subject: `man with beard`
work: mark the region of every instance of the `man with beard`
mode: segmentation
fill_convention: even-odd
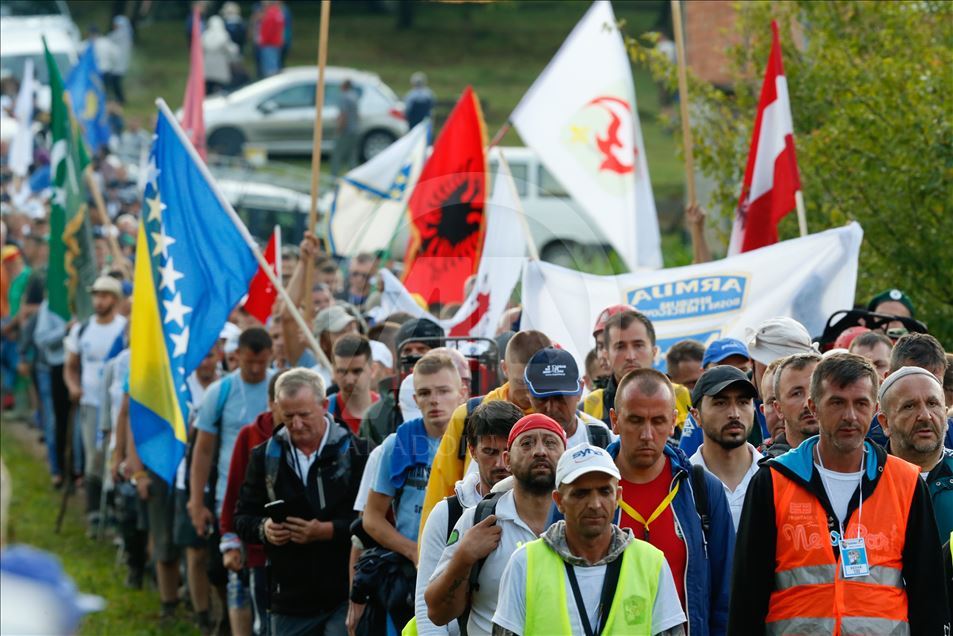
[[[444,627],[437,627],[430,621],[425,596],[426,588],[443,552],[452,531],[464,510],[472,508],[482,501],[495,485],[510,475],[503,458],[510,430],[523,416],[522,410],[507,401],[495,400],[479,405],[470,416],[467,426],[467,437],[468,449],[478,470],[469,473],[456,484],[455,493],[437,504],[425,524],[419,540],[420,552],[415,593],[415,614],[417,635],[459,633],[454,623]]]
[[[87,518],[91,528],[95,526],[99,515],[104,453],[97,441],[98,416],[103,370],[116,341],[122,335],[128,320],[118,313],[118,306],[123,297],[121,282],[109,276],[99,276],[90,288],[94,313],[93,317],[73,325],[64,341],[66,356],[63,376],[71,401],[77,405],[77,423],[82,433],[83,449],[74,449],[73,460],[74,469],[79,465],[75,459],[81,450],[84,460],[87,503]]]
[[[493,616],[497,606],[500,579],[510,557],[519,545],[535,540],[547,529],[557,464],[565,449],[566,435],[562,427],[551,418],[538,413],[522,417],[511,429],[503,459],[513,476],[513,488],[498,498],[493,513],[474,524],[479,506],[466,510],[455,526],[429,584],[425,595],[429,617],[434,624],[445,625],[467,611],[469,597],[469,615],[466,634],[491,634]],[[470,589],[471,568],[482,562],[474,589]]]
[[[888,452],[917,466],[929,489],[938,526],[940,536],[946,539],[953,530],[953,491],[949,488],[953,475],[953,450],[944,449],[943,441],[947,426],[943,388],[932,373],[918,367],[902,367],[885,380],[879,392],[880,411],[878,419],[889,441],[887,447]]]
[[[695,473],[685,453],[666,442],[674,431],[676,416],[675,393],[670,380],[658,371],[644,368],[629,372],[620,382],[611,414],[614,430],[620,438],[606,449],[614,459],[621,475],[622,495],[618,525],[632,530],[635,536],[662,550],[673,574],[680,601],[688,618],[690,633],[722,635],[726,630],[731,558],[734,547],[734,528],[723,485],[713,476],[703,471]]]
[[[802,353],[789,356],[779,363],[774,375],[775,399],[773,406],[784,427],[784,440],[778,440],[766,449],[765,454],[772,457],[776,457],[800,445],[802,441],[818,433],[818,424],[815,415],[808,405],[810,383],[813,370],[822,359],[818,353]]]
[[[605,450],[583,443],[565,452],[557,465],[557,489],[551,495],[565,519],[554,524],[540,538],[519,548],[510,559],[501,582],[498,607],[493,618],[495,635],[570,634],[684,634],[685,615],[681,608],[671,572],[661,551],[645,542],[635,540],[630,532],[611,523],[621,494],[619,470]]]
[[[746,440],[754,423],[754,400],[757,396],[757,391],[744,372],[729,364],[709,368],[697,382],[693,391],[693,406],[692,415],[702,428],[705,441],[691,458],[691,462],[702,466],[721,481],[724,487],[736,531],[739,522],[746,492],[751,479],[758,469],[758,461],[763,456]]]
[[[464,425],[469,411],[480,401],[472,397],[467,403],[461,405],[454,410],[433,465],[421,516],[421,528],[437,502],[453,494],[455,483],[464,476],[470,460],[465,447],[460,445],[464,435]],[[512,336],[506,345],[502,369],[507,382],[486,394],[482,399],[483,403],[495,400],[503,400],[513,403],[526,414],[533,413],[529,390],[524,378],[526,366],[533,354],[539,350],[551,345],[549,338],[540,331],[527,330],[519,332]]]
[[[949,621],[940,544],[928,491],[915,466],[886,453],[879,445],[864,439],[877,404],[878,374],[870,361],[851,353],[826,356],[812,371],[809,405],[818,418],[819,433],[784,455],[767,461],[751,482],[737,536],[742,549],[735,552],[728,632],[734,634],[814,633],[947,634]]]

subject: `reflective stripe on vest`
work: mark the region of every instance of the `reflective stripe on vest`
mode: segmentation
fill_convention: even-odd
[[[902,556],[910,507],[919,476],[916,467],[889,455],[873,494],[864,499],[860,526],[855,509],[845,528],[847,538],[861,536],[865,541],[870,572],[867,576],[845,579],[831,544],[827,512],[817,498],[808,489],[776,470],[772,472],[777,533],[775,588],[770,597],[766,622],[767,634],[905,634],[909,632],[907,598],[902,579]]]
[[[653,609],[664,556],[660,550],[642,541],[632,540],[624,550],[619,580],[602,635],[638,636],[651,634]],[[565,568],[561,557],[540,538],[525,545],[527,561],[525,634],[572,635]]]

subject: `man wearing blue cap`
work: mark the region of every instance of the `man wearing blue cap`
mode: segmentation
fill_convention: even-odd
[[[711,342],[706,349],[702,363],[703,369],[708,369],[712,366],[721,365],[729,365],[735,367],[747,373],[751,368],[751,357],[745,344],[738,339],[730,338],[723,338]]]
[[[589,444],[604,448],[617,438],[603,422],[577,409],[583,386],[575,359],[571,354],[564,350],[551,347],[546,347],[536,352],[530,359],[525,368],[524,376],[533,410],[546,415],[558,422],[565,429],[568,439],[567,448],[581,444]]]

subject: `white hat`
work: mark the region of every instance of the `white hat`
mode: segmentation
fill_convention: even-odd
[[[557,487],[565,483],[571,483],[584,474],[592,472],[601,472],[609,475],[617,479],[621,479],[620,474],[611,456],[604,449],[584,443],[565,451],[558,461],[556,470],[555,483]]]
[[[223,339],[228,340],[234,338],[236,341],[242,330],[235,324],[231,322],[226,322],[222,328],[219,335],[219,339]]]
[[[783,357],[799,353],[809,353],[816,350],[807,329],[800,323],[788,317],[776,317],[765,321],[759,325],[756,330],[748,329],[746,336],[746,344],[751,358],[765,365],[769,365],[774,361]]]
[[[422,413],[414,400],[414,392],[413,373],[410,373],[401,383],[398,394],[398,402],[404,422],[422,417]]]
[[[372,360],[391,370],[393,367],[393,357],[390,349],[385,343],[375,340],[369,340],[372,356]]]

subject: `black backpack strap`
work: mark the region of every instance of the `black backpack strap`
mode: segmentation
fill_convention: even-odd
[[[480,523],[488,517],[495,514],[496,507],[499,500],[505,493],[499,492],[492,492],[476,505],[474,514],[473,525]],[[475,563],[471,569],[470,573],[469,582],[471,593],[479,589],[478,579],[486,558],[486,556]]]
[[[699,464],[691,464],[691,471],[690,476],[696,511],[700,518],[706,544],[711,526],[711,518],[709,513],[708,490],[706,480],[704,467]]]
[[[600,424],[591,423],[586,425],[588,438],[591,445],[604,449],[608,447],[611,441],[608,429]]]
[[[448,517],[446,535],[446,539],[449,541],[450,536],[457,522],[465,509],[456,494],[444,498],[446,499],[448,511]]]
[[[601,596],[599,622],[597,628],[600,634],[604,630],[616,591],[620,576],[622,563],[625,554],[620,554],[615,560],[607,564]]]

